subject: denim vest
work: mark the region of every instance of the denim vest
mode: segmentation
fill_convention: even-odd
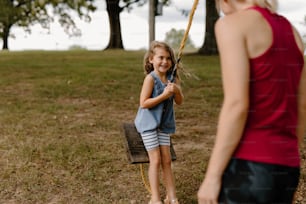
[[[139,107],[137,115],[135,119],[135,125],[138,132],[141,133],[158,130],[164,133],[174,133],[176,128],[175,125],[175,121],[173,105],[173,96],[155,106],[149,109],[143,109]],[[159,78],[153,70],[150,74],[154,79],[154,85],[151,97],[153,98],[163,93],[164,89],[167,86]],[[170,80],[171,73],[166,77]]]

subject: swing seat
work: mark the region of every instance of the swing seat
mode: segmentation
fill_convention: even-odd
[[[123,126],[123,134],[125,142],[125,146],[128,159],[131,164],[144,163],[149,163],[149,160],[148,155],[143,143],[141,136],[137,131],[135,126],[134,123],[123,123],[122,128]],[[176,160],[176,155],[171,141],[170,146],[170,150],[172,162]]]

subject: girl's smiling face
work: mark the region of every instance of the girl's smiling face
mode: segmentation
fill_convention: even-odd
[[[162,48],[156,47],[154,50],[154,54],[152,58],[149,59],[149,61],[153,66],[155,71],[159,73],[164,73],[165,75],[170,68],[171,68],[172,64],[172,62],[171,57],[169,52]]]

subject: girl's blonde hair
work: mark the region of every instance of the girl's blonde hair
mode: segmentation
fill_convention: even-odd
[[[176,60],[173,49],[166,43],[164,42],[156,41],[152,41],[150,44],[149,50],[147,52],[144,57],[144,70],[145,74],[149,74],[150,72],[154,70],[154,68],[152,64],[148,61],[155,55],[155,48],[161,48],[168,52],[170,55],[171,60],[172,64],[171,68],[168,70],[167,74],[173,73],[172,72],[175,66],[176,62]],[[177,76],[178,78],[178,74],[177,72]]]

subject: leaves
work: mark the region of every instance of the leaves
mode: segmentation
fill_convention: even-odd
[[[44,28],[48,30],[50,23],[54,21],[54,17],[57,16],[59,20],[59,23],[63,26],[64,30],[67,34],[71,36],[80,35],[80,29],[77,28],[75,23],[71,15],[73,13],[70,11],[75,11],[80,18],[90,21],[89,12],[95,11],[94,0],[26,0],[0,0],[0,36],[4,41],[9,35],[10,29],[13,25],[23,27],[25,31],[30,32],[29,26],[38,23]]]
[[[179,46],[180,48],[181,41],[184,35],[185,31],[184,29],[177,30],[173,28],[171,30],[166,33],[165,43],[166,41],[173,49],[178,50]],[[189,35],[185,43],[185,47],[191,49],[195,48],[194,44],[190,38]]]

